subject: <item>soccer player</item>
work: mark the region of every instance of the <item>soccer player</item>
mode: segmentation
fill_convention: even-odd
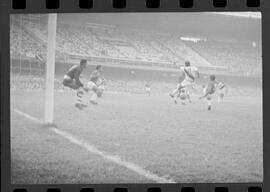
[[[212,102],[211,102],[213,94],[215,93],[217,84],[216,80],[216,76],[214,75],[210,75],[210,80],[207,85],[204,89],[203,92],[204,90],[204,95],[199,98],[200,99],[206,98],[207,99],[208,109],[209,110],[211,110]]]
[[[191,103],[190,93],[189,92],[191,88],[194,89],[195,82],[199,77],[199,75],[198,68],[194,66],[191,66],[190,61],[186,60],[188,61],[185,61],[185,65],[184,67],[180,67],[180,72],[179,81],[177,85],[176,89],[173,90],[170,94],[170,95],[173,99],[177,93],[181,92],[181,89],[185,89],[186,96],[190,103]]]
[[[83,84],[80,80],[80,76],[84,69],[86,68],[87,64],[87,60],[83,59],[82,58],[79,65],[75,65],[70,68],[66,73],[64,76],[63,85],[77,91],[77,101],[75,105],[75,107],[76,107],[81,110],[84,106],[82,103],[82,97],[84,93],[83,89]]]
[[[227,87],[226,84],[222,81],[220,81],[217,85],[218,100],[218,103],[223,103],[223,101],[224,97],[228,90],[227,91]]]
[[[92,94],[90,98],[90,103],[93,104],[97,104],[97,101],[96,101],[98,97],[102,97],[102,95],[105,89],[104,85],[105,81],[105,80],[101,74],[102,72],[102,67],[101,65],[97,65],[95,70],[90,74],[90,80],[87,84],[87,88],[85,88],[89,91],[92,91]]]
[[[151,87],[149,83],[146,83],[145,86],[145,90],[147,95],[150,96],[151,92]]]

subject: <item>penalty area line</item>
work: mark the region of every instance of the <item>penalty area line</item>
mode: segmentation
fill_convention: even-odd
[[[105,159],[118,165],[126,168],[138,174],[139,175],[144,177],[150,180],[154,181],[158,183],[177,183],[172,179],[165,177],[159,176],[133,163],[122,160],[119,156],[113,155],[111,155],[106,152],[100,150],[93,145],[87,142],[82,140],[75,137],[71,134],[65,131],[63,131],[57,128],[51,127],[50,126],[50,130],[54,132],[56,134],[64,138],[70,142],[77,145],[91,153],[98,155]],[[13,109],[13,111],[22,116],[36,123],[42,123],[44,122],[32,116],[17,109]]]

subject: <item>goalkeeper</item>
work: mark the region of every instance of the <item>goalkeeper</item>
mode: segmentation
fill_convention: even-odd
[[[82,58],[79,65],[75,65],[70,68],[64,76],[63,85],[72,89],[77,90],[81,87],[83,87],[83,85],[79,78],[82,72],[86,67],[87,63],[87,60],[83,59]]]
[[[76,91],[78,93],[76,94],[77,98],[76,100],[75,107],[76,107],[81,110],[81,109],[86,106],[82,104],[82,98],[84,94],[83,86],[84,86],[80,79],[81,74],[86,67],[87,65],[87,61],[86,59],[82,59],[79,65],[75,65],[70,68],[66,73],[64,76],[63,83],[63,85],[72,89]]]

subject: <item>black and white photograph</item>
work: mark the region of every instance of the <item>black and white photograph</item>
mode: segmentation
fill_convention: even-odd
[[[263,124],[261,12],[256,12],[123,12],[119,13],[59,13],[37,14],[10,14],[10,110],[11,180],[12,184],[74,184],[169,183],[247,183],[263,181]]]

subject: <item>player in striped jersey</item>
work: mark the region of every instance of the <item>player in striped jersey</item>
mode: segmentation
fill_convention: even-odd
[[[97,101],[96,101],[98,97],[101,97],[105,89],[104,85],[105,81],[105,80],[101,73],[102,73],[102,67],[101,65],[97,65],[95,70],[90,74],[90,79],[88,83],[87,84],[87,88],[86,86],[87,91],[91,91],[92,94],[90,98],[90,103],[93,104],[97,104]]]
[[[185,89],[186,97],[189,101],[191,104],[190,91],[192,89],[194,89],[195,83],[195,82],[199,77],[199,75],[198,68],[194,66],[191,66],[190,61],[185,61],[185,65],[184,67],[180,67],[180,72],[179,81],[176,88],[170,94],[170,95],[173,99],[180,91],[181,93],[181,89]]]
[[[220,81],[217,85],[218,102],[219,103],[223,103],[223,101],[224,97],[227,92],[228,91],[227,86],[223,81]]]

